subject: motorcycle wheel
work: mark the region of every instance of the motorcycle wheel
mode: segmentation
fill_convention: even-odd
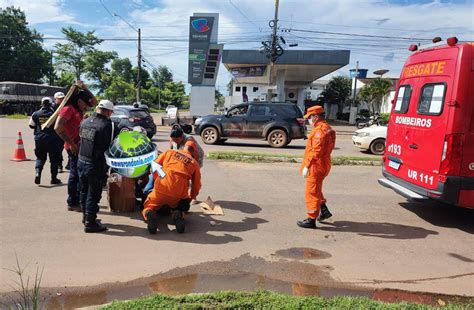
[[[356,127],[359,129],[361,129],[365,127],[365,123],[356,123]]]

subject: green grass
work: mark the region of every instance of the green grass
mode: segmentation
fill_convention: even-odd
[[[433,307],[425,305],[402,303],[396,303],[390,304],[372,300],[368,298],[356,297],[338,297],[326,298],[313,296],[309,297],[298,297],[261,290],[252,292],[230,292],[230,291],[207,294],[194,294],[179,296],[169,296],[160,294],[152,296],[124,302],[116,301],[101,309],[414,309],[437,309]],[[465,305],[448,305],[442,309],[470,309],[474,304]]]
[[[29,116],[24,114],[20,114],[16,113],[16,114],[7,115],[6,118],[9,119],[25,119],[29,118]]]
[[[227,151],[216,151],[208,153],[207,158],[211,160],[221,160],[245,162],[285,162],[296,163],[301,162],[303,156],[297,155],[276,154],[268,153],[249,152]],[[369,157],[334,156],[332,159],[332,165],[366,165],[373,166],[380,165],[381,161],[379,158]]]

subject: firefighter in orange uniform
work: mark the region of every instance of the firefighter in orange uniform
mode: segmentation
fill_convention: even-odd
[[[326,121],[324,117],[324,109],[320,106],[313,106],[307,110],[307,114],[303,117],[309,120],[314,125],[314,129],[309,134],[301,169],[302,176],[306,179],[306,189],[305,193],[307,213],[307,218],[301,221],[297,221],[297,225],[304,228],[316,228],[316,219],[322,221],[332,216],[327,207],[322,191],[323,180],[328,175],[331,168],[331,153],[335,145],[335,132]]]
[[[142,213],[147,224],[148,231],[152,234],[156,234],[157,228],[158,210],[164,207],[168,207],[173,210],[172,217],[178,233],[183,233],[185,228],[184,213],[189,210],[191,198],[195,200],[201,188],[201,176],[199,164],[187,150],[168,150],[160,155],[156,161],[162,168],[166,175],[162,176],[154,174],[154,182],[153,189],[147,198],[144,204],[144,209]],[[189,187],[191,181],[191,190]]]

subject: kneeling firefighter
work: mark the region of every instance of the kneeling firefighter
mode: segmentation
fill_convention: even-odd
[[[185,228],[184,214],[189,210],[191,199],[196,199],[201,187],[201,176],[199,164],[187,150],[168,150],[160,155],[155,162],[162,166],[164,174],[160,175],[153,173],[154,181],[153,188],[151,192],[148,196],[144,204],[144,209],[142,213],[147,224],[148,231],[152,234],[156,233],[157,229],[158,209],[169,207],[173,211],[172,217],[178,233],[183,233]]]

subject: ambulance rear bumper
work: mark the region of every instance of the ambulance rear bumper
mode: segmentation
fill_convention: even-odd
[[[392,189],[392,190],[406,198],[417,201],[424,201],[432,199],[452,205],[459,206],[459,198],[462,191],[474,191],[474,178],[470,177],[448,176],[445,182],[438,182],[436,189],[429,189],[410,183],[395,176],[386,171],[385,166],[382,166],[382,170],[384,178],[378,180],[379,184]]]
[[[379,180],[378,178],[378,183],[383,186],[389,188],[393,190],[400,195],[408,199],[417,200],[424,200],[428,197],[424,197],[411,190],[400,185],[385,178],[380,178]]]

